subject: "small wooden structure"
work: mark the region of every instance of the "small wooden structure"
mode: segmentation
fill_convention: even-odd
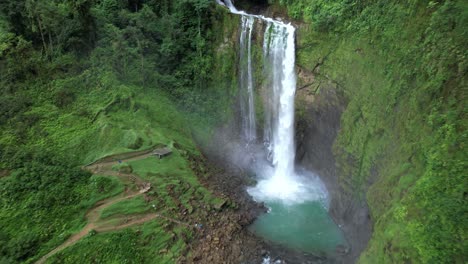
[[[151,183],[147,182],[139,186],[139,193],[144,193],[148,192],[151,188]]]
[[[152,155],[154,155],[160,159],[163,157],[170,155],[172,152],[172,150],[166,147],[162,148],[156,149],[152,152]]]

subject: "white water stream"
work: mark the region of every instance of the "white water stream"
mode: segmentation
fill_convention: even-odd
[[[253,82],[252,55],[251,46],[252,48],[252,34],[255,21],[254,17],[242,16],[242,29],[240,37],[240,66],[239,73],[240,77],[239,79],[241,94],[241,104],[242,126],[244,141],[251,142],[256,139],[256,123],[255,114]]]
[[[225,0],[219,3],[228,7],[231,12],[242,16],[240,43],[240,67],[241,111],[243,123],[243,135],[247,143],[257,140],[256,135],[252,60],[251,51],[253,26],[256,20],[260,20],[266,24],[263,47],[264,64],[267,86],[267,103],[265,104],[264,141],[270,166],[264,162],[257,161],[254,165],[254,169],[259,178],[258,184],[254,187],[248,189],[249,194],[257,201],[280,201],[287,204],[294,204],[319,200],[326,206],[327,194],[326,189],[317,176],[302,177],[295,172],[294,164],[295,158],[294,129],[294,101],[296,86],[295,59],[295,28],[291,25],[266,17],[258,15],[252,15],[236,9],[231,0]]]

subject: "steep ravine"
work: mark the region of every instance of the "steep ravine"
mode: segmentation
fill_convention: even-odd
[[[464,263],[466,258],[466,191],[468,184],[466,177],[467,160],[466,97],[468,42],[466,35],[467,15],[467,2],[460,0],[438,2],[410,1],[363,1],[289,0],[268,1],[239,0],[235,2],[243,9],[285,21],[292,21],[296,28],[296,63],[299,76],[296,98],[296,122],[297,164],[317,172],[326,184],[331,196],[330,213],[345,232],[351,248],[343,262],[378,263]]]
[[[338,248],[336,258],[325,260],[317,260],[320,262],[325,261],[335,263],[351,263],[355,261],[367,244],[371,233],[371,224],[366,204],[356,199],[351,194],[344,191],[339,182],[334,155],[332,150],[334,142],[340,128],[340,120],[341,114],[345,107],[344,97],[337,93],[336,87],[331,80],[325,80],[316,81],[313,73],[297,67],[298,79],[298,89],[296,93],[296,135],[295,139],[297,147],[296,163],[301,167],[319,174],[326,185],[329,192],[331,201],[329,213],[337,224],[341,227],[349,244],[350,248]],[[234,145],[232,139],[240,136],[237,132],[240,125],[238,103],[234,103],[233,116],[231,122],[219,128],[210,145],[204,147],[204,151],[211,161],[237,170],[235,163],[242,165],[243,160],[235,154],[229,154],[234,150],[242,147]],[[236,27],[240,26],[240,19],[226,13],[223,22],[228,27],[223,30],[224,36],[218,48],[221,53],[229,49],[238,50],[238,36],[240,29],[232,29],[233,24],[232,20],[238,21]],[[281,256],[291,263],[301,263],[308,260],[312,261],[314,257],[307,257],[298,252],[293,252],[277,246],[265,246],[275,256]],[[253,39],[262,39],[261,30],[255,30]],[[252,9],[262,12],[270,12],[259,7]],[[261,80],[256,78],[256,89],[260,87]],[[264,93],[260,90],[256,90],[261,100]],[[248,179],[239,181],[238,184],[248,184]],[[238,159],[234,164],[225,160],[232,161],[233,157]],[[320,85],[320,93],[313,93]],[[233,180],[221,179],[229,184]],[[246,174],[239,169],[238,174]],[[231,78],[235,81],[236,73]],[[263,25],[257,23],[257,28]]]
[[[296,163],[301,167],[317,173],[325,183],[330,196],[330,204],[329,213],[334,220],[343,230],[350,247],[343,252],[339,252],[346,263],[354,262],[365,249],[372,234],[372,224],[368,206],[365,199],[359,199],[356,194],[351,192],[346,182],[340,181],[340,177],[333,148],[341,126],[341,116],[347,105],[346,98],[342,93],[346,88],[346,84],[338,88],[337,81],[320,73],[320,67],[324,62],[324,57],[313,65],[308,65],[309,70],[302,66],[303,60],[296,61],[297,78],[295,127],[296,157]],[[298,27],[296,39],[304,38],[302,29],[311,26],[306,23],[289,18],[285,9],[275,5],[268,5],[268,1],[257,0],[253,1],[240,0],[235,2],[242,8],[248,11],[272,17],[292,23]],[[259,91],[260,96],[264,97],[264,91]],[[256,38],[261,39],[262,35],[257,35]],[[303,48],[299,45],[298,52]]]

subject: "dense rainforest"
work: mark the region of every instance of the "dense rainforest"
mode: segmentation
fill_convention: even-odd
[[[26,0],[22,1],[1,1],[0,7],[0,263],[34,263],[86,226],[87,214],[99,200],[110,199],[135,187],[136,183],[121,181],[120,173],[110,177],[101,173],[79,168],[109,156],[150,149],[156,146],[170,146],[174,152],[166,159],[125,160],[121,165],[111,167],[116,173],[128,168],[153,186],[154,190],[146,194],[151,203],[145,202],[141,196],[114,203],[100,212],[100,221],[109,226],[121,216],[150,214],[154,203],[167,216],[178,218],[194,210],[194,218],[207,217],[193,208],[208,206],[209,215],[223,201],[200,183],[205,171],[198,145],[210,140],[212,129],[232,118],[237,91],[236,38],[240,19],[210,0]],[[467,144],[468,2],[461,0],[411,1],[361,0],[296,0],[258,1],[238,0],[236,4],[244,8],[274,14],[297,25],[297,66],[313,73],[315,77],[314,93],[325,92],[320,83],[331,83],[345,101],[338,134],[333,146],[342,191],[369,206],[373,229],[372,237],[357,261],[361,263],[464,263],[467,259],[467,218],[468,163]],[[167,226],[162,220],[154,220],[137,229],[131,228],[102,233],[92,230],[81,241],[49,258],[49,263],[76,263],[84,258],[101,263],[173,263],[189,253],[196,236],[189,228]],[[306,118],[301,110],[306,104],[297,97],[296,110],[299,119]],[[186,210],[183,215],[176,211],[182,207]]]

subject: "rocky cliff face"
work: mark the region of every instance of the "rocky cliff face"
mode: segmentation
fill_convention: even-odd
[[[340,119],[345,107],[345,99],[338,93],[336,85],[329,79],[317,79],[312,72],[298,68],[299,85],[296,95],[296,141],[297,151],[296,162],[308,170],[316,172],[326,184],[330,197],[330,214],[336,223],[341,227],[350,246],[345,252],[340,252],[343,262],[347,263],[354,262],[365,248],[371,236],[372,225],[367,204],[363,201],[358,200],[352,193],[347,191],[346,188],[340,180],[333,151],[333,145],[340,129]]]

